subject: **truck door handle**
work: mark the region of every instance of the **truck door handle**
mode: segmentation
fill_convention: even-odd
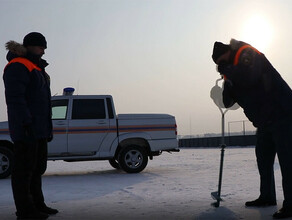
[[[102,121],[101,122],[97,122],[97,124],[103,125],[101,124],[106,124],[106,122]]]
[[[65,123],[63,122],[56,122],[56,125],[65,125]]]

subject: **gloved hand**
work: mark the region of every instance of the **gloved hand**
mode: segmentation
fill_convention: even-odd
[[[217,70],[221,75],[225,73],[223,73],[224,69],[228,66],[228,63],[226,62],[220,62],[217,67]]]
[[[48,138],[47,137],[47,142],[51,142],[53,139],[53,135],[52,132]]]
[[[24,141],[27,142],[32,142],[36,141],[37,137],[36,139],[36,135],[33,129],[32,125],[25,125],[24,128],[24,135],[25,133]]]

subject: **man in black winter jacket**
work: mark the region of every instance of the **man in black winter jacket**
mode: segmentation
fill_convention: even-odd
[[[248,44],[243,42],[232,39],[229,45],[224,44],[220,42],[215,42],[213,52],[212,59],[217,65],[218,72],[224,76],[223,102],[226,107],[230,107],[237,102],[243,109],[245,114],[257,129],[257,136],[256,153],[258,168],[260,176],[260,194],[259,198],[253,201],[246,202],[246,206],[252,206],[256,207],[276,205],[276,197],[273,166],[276,153],[277,153],[281,169],[284,197],[283,207],[272,216],[275,218],[286,218],[292,216],[292,113],[292,92],[290,88],[263,54]]]
[[[46,38],[41,34],[36,32],[32,32],[25,36],[23,41],[23,45],[10,40],[6,45],[8,52],[7,57],[8,63],[5,67],[3,77],[5,88],[5,96],[6,100],[10,135],[14,143],[14,153],[15,161],[12,170],[12,178],[11,176],[13,194],[17,212],[16,213],[18,219],[44,219],[48,218],[49,214],[56,214],[58,210],[47,207],[44,201],[41,176],[45,172],[47,165],[47,144],[52,138],[51,103],[50,80],[49,75],[45,72],[45,68],[48,64],[41,58],[47,46]]]

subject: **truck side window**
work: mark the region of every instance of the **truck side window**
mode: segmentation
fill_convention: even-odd
[[[68,102],[67,98],[66,100],[53,100],[52,103],[52,119],[55,120],[65,120],[67,117]]]
[[[104,99],[74,99],[73,102],[72,119],[104,119],[106,118],[105,107]]]

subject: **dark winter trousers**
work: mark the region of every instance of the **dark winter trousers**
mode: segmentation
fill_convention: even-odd
[[[17,215],[21,215],[35,211],[36,207],[44,205],[44,198],[42,190],[42,181],[41,176],[46,171],[47,163],[47,140],[41,139],[36,141],[30,142],[14,142],[14,150],[15,160],[14,165],[12,169],[12,175],[11,179],[13,194],[17,212]]]
[[[258,128],[257,133],[256,155],[257,159],[258,168],[260,175],[260,198],[271,201],[276,201],[275,183],[273,165],[274,165],[275,155],[277,154],[281,170],[282,176],[282,185],[284,194],[284,198],[283,207],[287,207],[292,208],[292,118],[286,118],[286,119],[277,121],[277,122],[270,125],[262,128]]]

